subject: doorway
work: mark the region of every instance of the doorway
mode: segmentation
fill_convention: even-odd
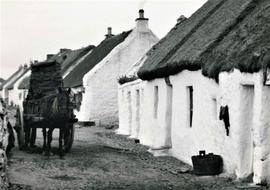
[[[242,85],[240,95],[240,125],[241,129],[240,150],[241,153],[240,158],[239,177],[244,178],[253,175],[254,147],[253,123],[254,97],[254,85]]]

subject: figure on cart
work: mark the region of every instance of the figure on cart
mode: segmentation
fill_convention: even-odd
[[[17,114],[19,128],[19,145],[21,149],[27,149],[30,147],[35,147],[36,133],[37,128],[41,128],[43,135],[43,145],[42,149],[45,155],[50,155],[53,132],[55,128],[59,128],[59,154],[61,158],[64,153],[69,151],[72,145],[74,136],[74,129],[73,124],[77,121],[73,112],[73,105],[70,99],[70,89],[66,90],[63,86],[63,81],[61,75],[61,65],[54,61],[52,62],[43,62],[31,65],[30,85],[28,94],[25,101],[23,103],[23,107],[18,109]]]

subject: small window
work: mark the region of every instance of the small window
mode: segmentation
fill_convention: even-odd
[[[159,100],[158,93],[158,86],[155,86],[154,91],[154,118],[157,118],[158,112],[158,104]]]
[[[214,119],[217,119],[218,111],[217,106],[217,102],[216,98],[212,98],[212,114]]]
[[[189,127],[192,127],[193,117],[193,88],[192,86],[188,86],[187,89],[187,121],[188,121],[187,123]]]
[[[20,101],[22,97],[22,93],[19,93],[19,99]]]

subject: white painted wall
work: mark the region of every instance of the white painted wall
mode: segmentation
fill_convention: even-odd
[[[13,103],[13,104],[17,105],[22,106],[22,104],[24,100],[26,97],[28,90],[24,89],[20,89],[18,88],[20,84],[23,80],[31,75],[31,70],[29,70],[15,82],[13,86],[13,89],[9,90],[9,97],[8,104],[10,105],[12,101]]]
[[[79,113],[77,113],[77,118],[81,121],[86,121],[91,120],[96,122],[96,125],[118,125],[118,104],[117,100],[118,96],[118,88],[117,79],[125,73],[129,67],[140,59],[159,39],[153,34],[151,30],[145,27],[145,20],[143,26],[137,23],[137,27],[135,27],[126,39],[112,50],[103,60],[84,76],[83,80],[83,84],[85,88],[85,92],[83,95],[82,105]]]
[[[140,122],[142,122],[141,118],[143,117],[143,112],[142,114],[143,109],[141,109],[143,104],[143,88],[144,84],[139,78],[138,80],[120,85],[119,84],[118,91],[118,98],[119,120],[119,127],[116,132],[123,135],[128,135],[132,138],[138,139],[140,134],[140,130],[142,123]],[[130,92],[130,96],[129,98],[129,94]]]
[[[262,73],[248,74],[241,73],[236,69],[230,73],[221,73],[219,78],[220,80],[219,85],[213,80],[203,76],[200,71],[184,71],[176,75],[170,76],[170,80],[172,85],[172,123],[170,127],[168,124],[168,87],[164,79],[157,79],[145,82],[144,87],[143,116],[141,119],[140,133],[139,138],[142,144],[147,144],[152,150],[163,148],[168,148],[171,144],[170,154],[187,163],[191,164],[191,156],[198,154],[199,150],[205,150],[222,156],[224,163],[225,174],[235,175],[239,178],[247,177],[252,172],[254,172],[254,182],[259,183],[263,181],[269,180],[270,154],[270,86],[263,86],[262,81]],[[228,105],[230,117],[230,135],[226,137],[226,133],[223,121],[218,120],[220,105]],[[193,110],[193,126],[189,127],[188,116],[187,86],[193,86],[194,107]],[[154,102],[155,86],[158,86],[158,111],[157,118],[154,118]],[[250,91],[246,91],[243,85],[254,85],[254,100],[246,101],[248,97],[251,98]],[[249,119],[252,124],[245,122]],[[121,125],[119,129],[125,129]],[[167,132],[171,130],[171,133]]]

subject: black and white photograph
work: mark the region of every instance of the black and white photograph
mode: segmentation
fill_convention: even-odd
[[[270,0],[0,0],[0,185],[0,190],[270,190]]]

